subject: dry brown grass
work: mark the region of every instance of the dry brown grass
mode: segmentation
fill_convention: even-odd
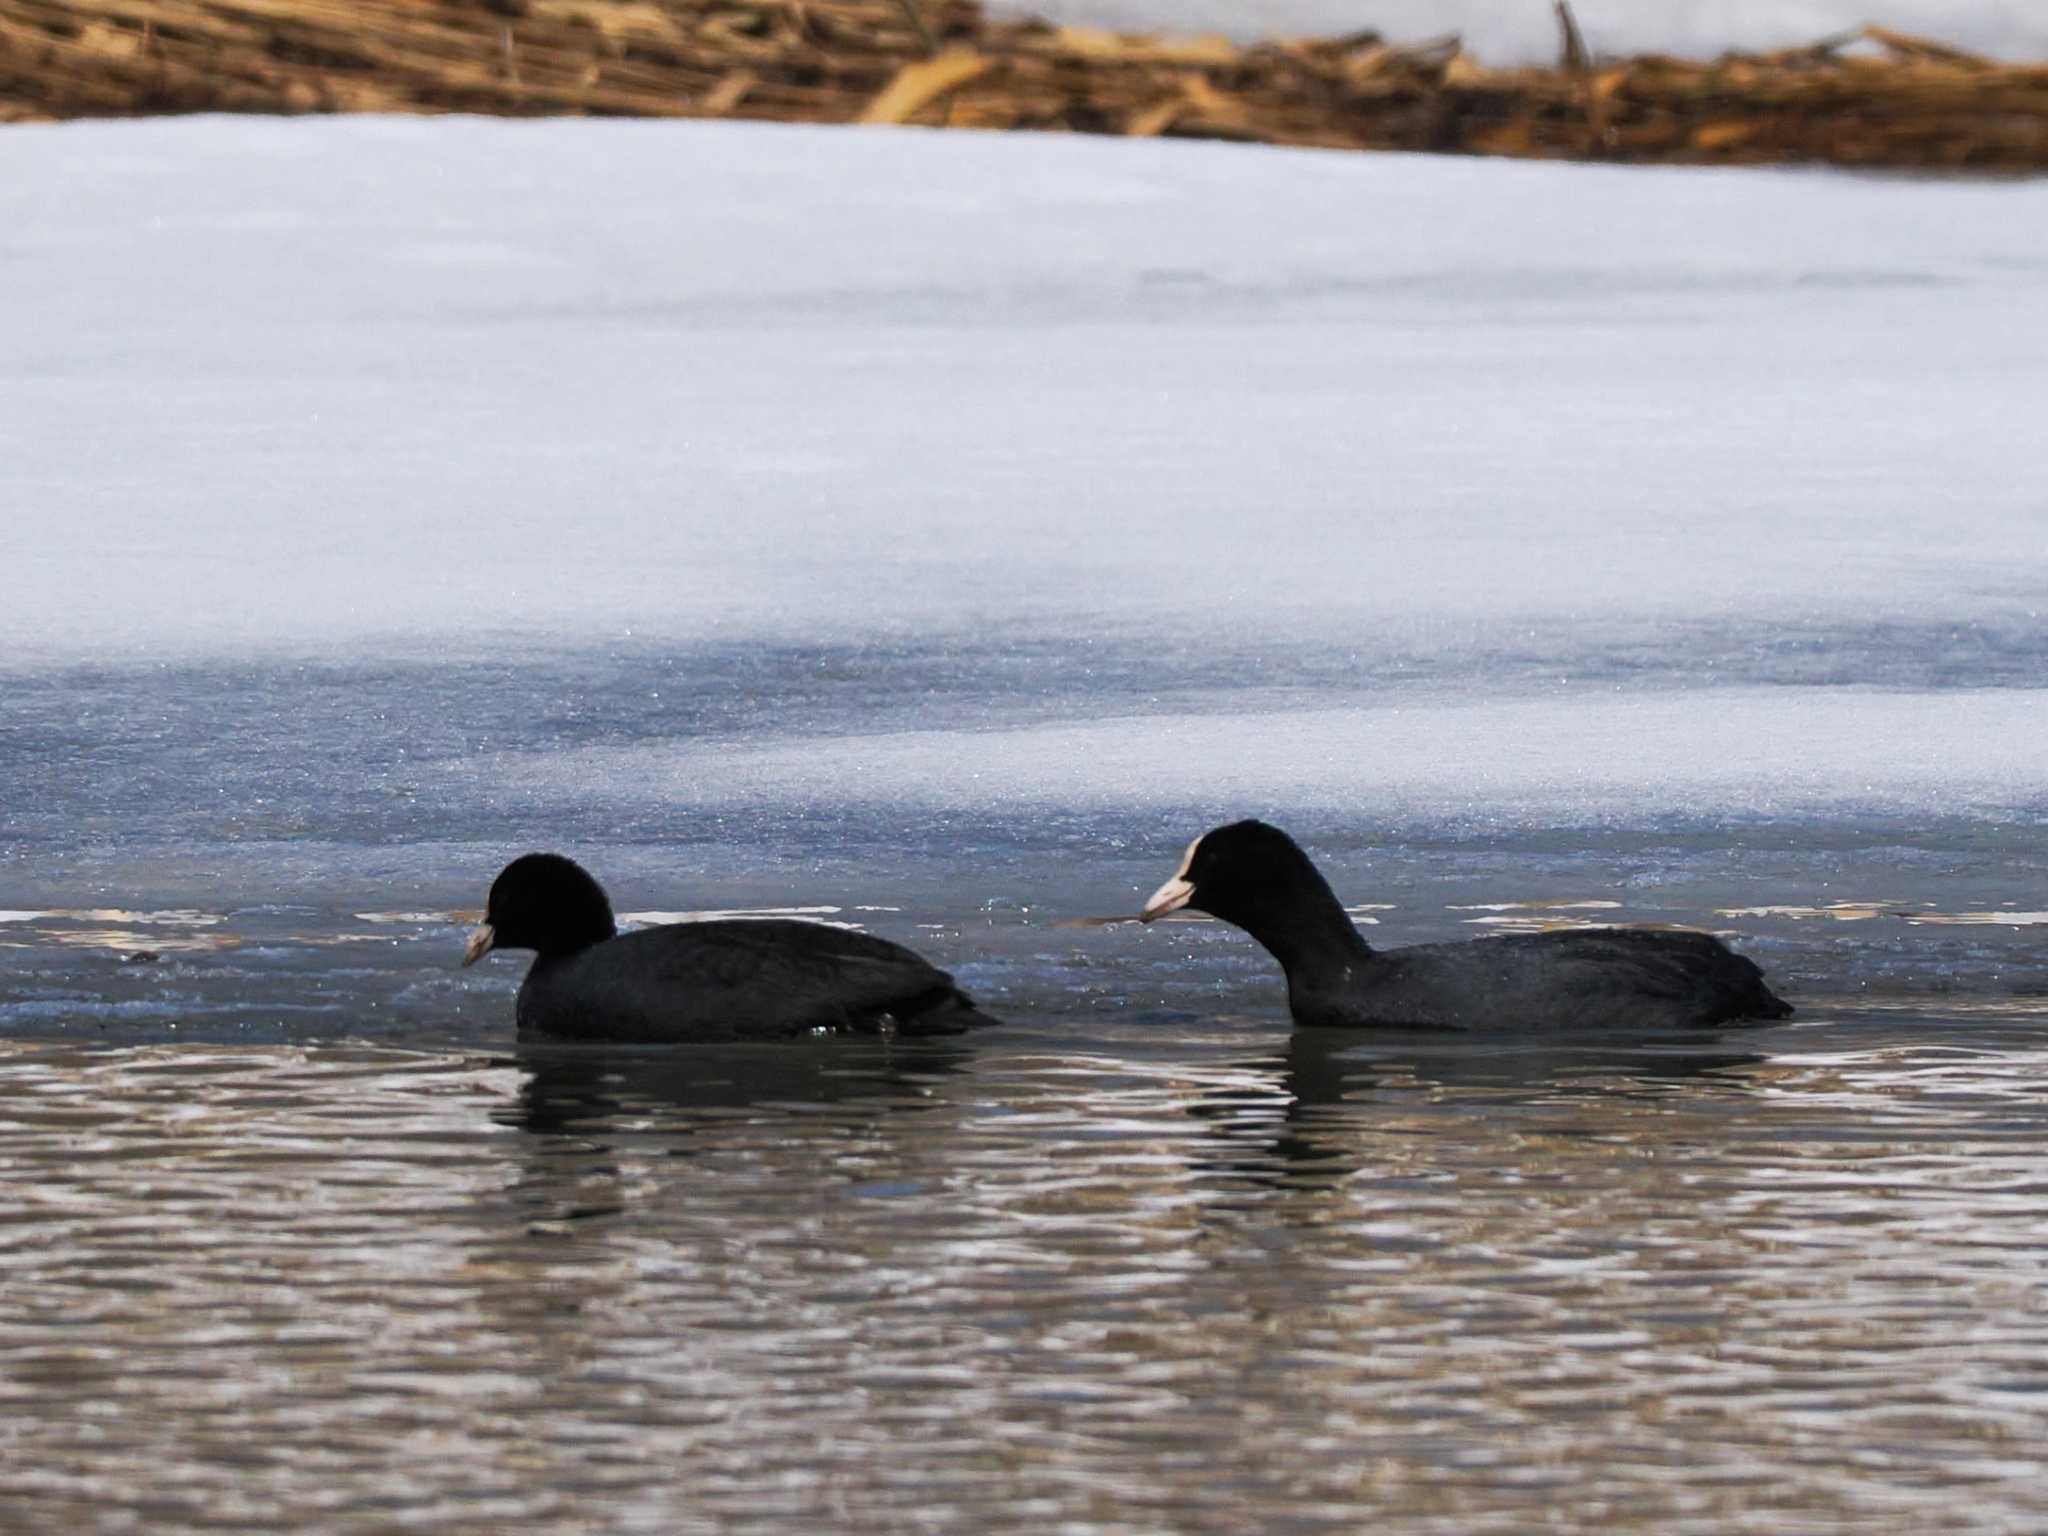
[[[1811,161],[1863,166],[2033,171],[2048,167],[2048,65],[2004,65],[1874,27],[1809,48],[1696,62],[1654,56],[1593,60],[1568,27],[1556,68],[1488,70],[1449,39],[1399,47],[1370,34],[1239,46],[1217,38],[1166,40],[989,20],[967,0],[863,0],[0,0],[0,120],[214,111],[287,113],[365,111],[725,117],[822,122],[860,121],[1226,138],[1279,144],[1696,163]]]

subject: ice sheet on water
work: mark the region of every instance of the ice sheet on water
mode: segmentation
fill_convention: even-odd
[[[1229,714],[1171,714],[979,731],[904,731],[758,744],[708,745],[687,741],[586,748],[476,765],[513,800],[526,791],[552,800],[580,790],[629,807],[636,799],[705,816],[761,804],[906,805],[997,818],[1043,809],[1144,809],[1179,802],[1212,806],[1216,816],[1346,811],[1382,829],[1458,826],[1514,829],[1707,818],[1784,819],[1833,810],[1898,814],[1937,804],[1944,814],[2048,820],[2041,765],[2048,760],[2048,694],[2023,689],[1930,694],[1783,688],[1632,694],[1590,690],[1541,700],[1387,703],[1378,707]]]

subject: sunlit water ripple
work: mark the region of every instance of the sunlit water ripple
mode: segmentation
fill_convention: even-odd
[[[1082,1021],[931,1047],[822,1041],[800,1048],[500,1056],[351,1045],[88,1048],[50,1040],[1,1047],[0,1383],[9,1429],[0,1500],[24,1529],[370,1529],[395,1521],[538,1530],[1061,1529],[1518,1531],[1533,1525],[1760,1533],[1880,1520],[1896,1528],[2034,1530],[2048,1517],[2048,1172],[2040,1158],[2048,1037],[2038,1017],[1982,1019],[1954,1046],[1939,1022],[1880,1013],[1639,1047],[1568,1041],[1546,1049],[1289,1034],[1271,1019]]]

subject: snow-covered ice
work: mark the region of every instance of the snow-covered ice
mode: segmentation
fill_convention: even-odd
[[[1874,22],[1998,56],[2027,59],[2048,58],[2048,13],[2026,0],[1575,0],[1573,9],[1591,47],[1607,53],[1658,51],[1707,58],[1733,48],[1764,49],[1806,44]],[[1372,28],[1395,40],[1410,41],[1456,31],[1482,59],[1500,64],[1550,61],[1558,55],[1558,33],[1551,6],[1538,0],[1188,0],[997,0],[994,10],[1012,15],[1037,15],[1068,24],[1178,32],[1218,31],[1246,38],[1271,34],[1330,35]]]
[[[1041,137],[651,123],[201,119],[15,128],[0,135],[0,635],[8,822],[0,901],[19,910],[304,904],[332,914],[470,907],[505,855],[546,844],[586,853],[635,909],[900,904],[902,927],[966,912],[1114,910],[1210,819],[1255,810],[1313,836],[1347,896],[1405,902],[1385,925],[1436,934],[1447,903],[1616,897],[1638,918],[1921,898],[1943,911],[2035,910],[2046,866],[2048,442],[2037,423],[2048,350],[2048,185],[1767,172],[1638,170]],[[1988,924],[1944,942],[2026,941]]]
[[[1608,631],[1654,622],[2031,618],[2048,583],[2036,386],[2048,334],[2048,187],[1311,154],[1213,146],[695,125],[213,121],[18,129],[0,141],[0,245],[9,275],[0,394],[11,544],[0,636],[12,656],[46,661],[257,653],[492,633],[681,639],[1085,623],[1252,640],[1278,633],[1368,645],[1549,621]]]

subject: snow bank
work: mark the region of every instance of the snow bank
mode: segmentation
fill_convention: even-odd
[[[1993,54],[2024,59],[2048,58],[2048,13],[2027,0],[1575,0],[1573,8],[1592,47],[1610,53],[1661,51],[1706,58],[1734,48],[1761,49],[1802,44],[1873,22]],[[1139,30],[1218,31],[1244,37],[1272,34],[1333,34],[1372,28],[1400,41],[1458,32],[1480,57],[1495,63],[1548,62],[1558,55],[1558,38],[1550,5],[1537,0],[1201,0],[996,0],[992,8],[1008,15],[1039,15],[1067,23]]]
[[[647,123],[220,119],[11,129],[0,137],[0,399],[1,653],[18,663],[396,646],[422,656],[506,638],[723,640],[942,629],[1252,640],[1291,634],[1362,646],[1515,635],[1527,623],[2025,618],[2048,589],[2048,443],[2036,420],[2048,330],[2048,184],[1954,184],[1810,174],[1610,169],[1071,139]]]

